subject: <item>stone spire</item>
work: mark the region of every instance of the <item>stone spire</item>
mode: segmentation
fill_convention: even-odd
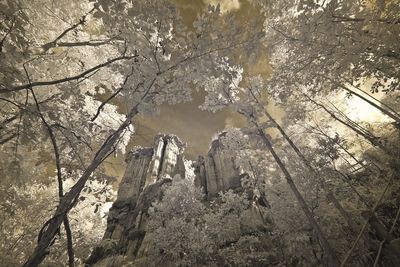
[[[195,165],[195,171],[196,177],[195,182],[196,186],[202,187],[208,198],[215,197],[219,191],[226,191],[230,189],[235,189],[241,186],[239,169],[236,165],[230,152],[225,150],[220,140],[220,137],[224,136],[225,133],[221,133],[216,140],[212,141],[210,149],[206,157],[200,156],[199,157]]]
[[[167,177],[171,178],[177,174],[181,175],[183,178],[185,174],[183,159],[183,153],[185,145],[176,135],[169,135],[159,134],[155,137],[154,148],[144,148],[138,147],[129,153],[126,160],[127,166],[119,187],[117,200],[124,200],[129,199],[136,202],[143,189],[161,179]]]
[[[145,234],[143,227],[146,219],[142,217],[153,201],[160,197],[162,185],[171,181],[171,178],[179,174],[182,178],[185,177],[185,170],[183,156],[185,145],[179,138],[174,135],[168,135],[160,134],[156,136],[153,148],[146,148],[138,147],[129,153],[127,159],[127,167],[119,187],[117,198],[110,210],[107,221],[107,228],[102,242],[93,250],[92,254],[86,262],[89,265],[97,264],[100,261],[114,254],[135,256],[139,250]]]

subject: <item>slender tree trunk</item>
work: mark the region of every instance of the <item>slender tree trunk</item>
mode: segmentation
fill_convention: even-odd
[[[265,145],[271,153],[280,168],[284,174],[285,178],[301,207],[310,224],[314,230],[317,234],[320,241],[323,249],[326,254],[325,261],[327,266],[332,267],[339,266],[339,262],[335,252],[330,245],[324,233],[318,224],[303,197],[299,191],[285,165],[276,153],[271,143],[266,135],[263,130],[259,128],[258,133],[261,137]],[[255,121],[255,123],[258,128],[258,125]]]
[[[319,181],[322,188],[327,194],[328,199],[331,201],[338,210],[342,216],[346,221],[348,225],[353,232],[357,232],[357,226],[350,216],[345,210],[338,200],[330,190],[324,180],[319,178],[319,174],[316,171],[311,165],[304,155],[294,143],[284,130],[279,124],[265,108],[263,108],[264,113],[285,139],[289,144],[295,152],[315,178]],[[250,89],[250,92],[257,103],[260,104],[257,99],[253,92]]]
[[[355,95],[361,99],[366,102],[380,111],[385,115],[386,115],[397,122],[400,122],[400,118],[391,112],[390,112],[382,107],[375,103],[358,93],[344,86],[340,86],[349,93]]]
[[[30,88],[35,104],[36,108],[43,123],[47,130],[53,147],[55,158],[56,167],[57,173],[58,191],[59,199],[61,200],[64,194],[63,185],[62,173],[61,168],[61,163],[59,150],[57,142],[56,137],[53,130],[46,120],[41,111],[40,106],[35,93],[31,86]],[[69,221],[68,216],[66,213],[63,222],[66,233],[67,241],[68,263],[68,267],[74,267],[74,260],[73,239]],[[27,70],[24,65],[24,69],[29,82],[31,85],[31,81]]]
[[[340,83],[333,80],[326,76],[322,76],[327,79],[334,84],[339,87],[343,89],[349,93],[358,97],[372,106],[380,111],[384,114],[388,116],[397,122],[400,122],[400,118],[391,112],[380,106],[367,98],[356,92],[348,88]]]
[[[279,131],[292,148],[301,159],[308,169],[317,180],[319,180],[320,184],[322,188],[327,194],[328,198],[334,205],[346,221],[349,226],[353,232],[357,232],[357,226],[351,218],[349,214],[347,213],[338,200],[330,190],[324,180],[319,178],[319,174],[316,171],[311,165],[304,155],[294,143],[279,124],[275,120],[264,107],[264,111],[268,118]]]
[[[376,98],[372,95],[357,87],[353,85],[351,86],[362,92],[370,98],[377,102],[378,103],[383,107],[381,108],[386,108],[388,111],[393,112],[391,113],[399,118],[400,118],[400,114],[395,110],[378,99]],[[350,84],[352,83],[348,80],[345,80]]]
[[[67,214],[63,222],[65,228],[67,239],[67,244],[68,262],[68,266],[70,267],[74,267],[74,254],[72,237],[72,233]]]
[[[61,200],[59,205],[53,217],[48,221],[47,226],[45,226],[37,245],[34,251],[27,261],[23,266],[26,267],[36,267],[42,262],[48,253],[47,249],[52,243],[61,225],[69,212],[77,201],[81,191],[84,187],[86,182],[92,174],[103,161],[108,156],[119,139],[122,133],[130,124],[134,116],[138,113],[137,106],[135,106],[129,113],[126,119],[123,123],[104,143],[88,167],[75,185],[71,189]]]
[[[320,107],[325,111],[333,118],[349,128],[359,135],[360,135],[370,142],[373,146],[376,146],[387,152],[386,148],[381,145],[378,141],[378,138],[369,133],[364,132],[343,120],[338,117],[332,112],[323,105],[317,102],[310,98],[311,97],[306,96],[312,103]]]

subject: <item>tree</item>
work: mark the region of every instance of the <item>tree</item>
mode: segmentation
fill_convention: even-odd
[[[219,67],[228,53],[235,49],[258,42],[260,34],[239,26],[232,16],[220,16],[218,8],[212,7],[201,15],[190,32],[181,21],[179,12],[171,1],[124,2],[94,1],[79,1],[64,3],[56,9],[49,0],[33,3],[4,3],[1,50],[2,83],[0,87],[1,101],[7,105],[1,112],[4,133],[1,140],[5,151],[10,154],[23,155],[19,146],[25,146],[26,142],[22,142],[20,136],[33,137],[35,142],[51,141],[52,148],[46,152],[53,154],[58,172],[60,202],[53,216],[43,225],[37,248],[24,266],[36,266],[43,260],[61,224],[76,203],[86,183],[104,160],[115,151],[123,151],[133,131],[131,121],[139,113],[152,113],[157,111],[157,106],[165,102],[172,104],[190,100],[192,85],[206,76],[226,71]],[[64,194],[62,187],[63,178],[60,169],[67,166],[72,169],[77,168],[83,173],[71,190]],[[117,101],[126,103],[127,110],[123,112],[112,105]],[[42,29],[51,31],[51,36],[44,35]],[[70,13],[70,6],[80,6]],[[26,159],[18,155],[18,163]],[[11,142],[15,142],[15,150],[10,150],[13,146]],[[230,31],[224,30],[229,23]],[[59,24],[67,26],[60,30]],[[232,43],[233,36],[237,42]],[[47,134],[42,134],[43,128]]]
[[[285,164],[275,151],[273,145],[264,131],[264,127],[259,124],[258,114],[261,112],[260,107],[254,100],[254,91],[247,92],[238,86],[242,78],[241,74],[242,70],[239,68],[230,66],[228,62],[226,67],[231,73],[230,75],[237,78],[231,82],[227,81],[225,77],[214,77],[203,83],[209,93],[207,97],[204,107],[213,110],[219,109],[225,106],[232,106],[234,110],[245,116],[253,127],[253,133],[260,136],[263,144],[273,156],[274,160],[282,171],[287,182],[300,205],[300,206],[308,220],[308,221],[317,234],[324,250],[326,254],[325,263],[329,266],[337,266],[338,264],[337,258],[334,251],[328,241],[325,234],[322,230],[311,212],[309,207],[294,182],[294,181]],[[259,91],[262,85],[260,80],[256,78],[252,79],[250,78],[247,82],[250,86],[254,86],[256,91]]]
[[[146,227],[146,235],[142,245],[147,248],[143,259],[138,259],[136,263],[140,266],[157,265],[162,264],[166,266],[215,266],[231,264],[236,265],[268,264],[268,256],[274,254],[273,242],[268,235],[256,228],[256,222],[249,223],[254,218],[248,218],[251,207],[249,197],[244,193],[235,193],[231,190],[222,193],[211,203],[204,202],[200,188],[195,188],[192,181],[180,178],[175,178],[171,184],[165,187],[162,199],[154,203],[150,209]],[[269,246],[268,251],[262,246]],[[248,244],[252,245],[249,250]],[[261,240],[265,241],[264,245]]]
[[[265,24],[270,45],[274,74],[269,84],[272,95],[283,101],[294,91],[305,90],[312,96],[329,92],[343,90],[350,95],[359,97],[397,122],[399,121],[399,114],[366,93],[367,81],[372,81],[372,85],[368,89],[373,92],[384,91],[390,94],[399,89],[399,59],[397,38],[398,34],[398,1],[376,1],[372,3],[368,1],[308,1],[304,0],[291,3],[273,2],[265,4],[266,20]]]
[[[265,96],[262,92],[270,87],[264,87],[264,82],[259,77],[253,78],[242,79],[241,69],[236,67],[228,67],[233,75],[239,78],[235,83],[224,82],[224,77],[219,77],[213,78],[212,84],[208,81],[204,83],[210,93],[204,107],[212,110],[222,108],[220,107],[229,106],[241,114],[248,118],[249,124],[254,126],[247,130],[250,134],[255,134],[261,136],[263,144],[267,146],[280,168],[284,173],[286,180],[290,186],[300,204],[309,222],[318,235],[318,238],[321,242],[325,252],[333,250],[326,237],[327,235],[321,230],[320,225],[314,218],[315,214],[312,205],[306,201],[295,182],[290,170],[291,168],[298,177],[299,175],[299,164],[296,164],[296,159],[288,155],[281,157],[276,153],[276,147],[282,146],[282,142],[277,138],[270,138],[272,137],[264,132],[266,128],[276,128],[298,157],[307,168],[309,172],[319,185],[327,191],[328,195],[327,202],[333,202],[335,207],[353,229],[353,234],[357,227],[348,213],[334,196],[325,180],[321,177],[325,174],[324,170],[319,168],[314,169],[312,161],[308,161],[297,145],[292,140],[287,133],[274,119],[265,108]],[[329,164],[330,160],[336,161],[337,157],[336,152],[325,145],[318,153],[312,156],[324,160]],[[363,131],[361,136],[374,144],[374,138],[368,138],[369,130],[358,124],[349,120],[343,123],[352,123],[351,127],[347,127],[352,130]],[[286,117],[286,122],[291,126],[295,126],[294,123],[302,123],[308,119],[308,113],[296,114],[297,118],[294,120],[290,117]],[[384,145],[378,144],[384,153],[391,158],[390,162],[395,162],[396,153],[391,153],[386,148],[388,143]],[[325,264],[337,265],[336,257],[333,253],[325,259]],[[378,167],[379,175],[375,177],[375,173],[369,174],[374,179],[381,179],[385,174],[380,173],[380,168]],[[389,182],[394,177],[391,173],[395,170],[391,166],[386,174],[390,175]],[[309,147],[312,143],[312,138],[305,138],[302,142],[306,142]],[[299,98],[286,103],[298,104]],[[377,203],[381,201],[383,195],[378,195]],[[372,206],[366,206],[373,212],[376,210]],[[298,105],[294,108],[298,111],[302,107]],[[282,152],[288,154],[287,150],[283,147]],[[341,116],[347,117],[342,112]],[[305,179],[309,182],[312,179]],[[292,160],[286,159],[288,156]],[[327,108],[321,105],[319,107]],[[351,152],[347,151],[349,156]],[[352,190],[356,193],[358,190]],[[319,201],[317,196],[316,201]],[[313,99],[308,98],[309,101]],[[335,170],[337,170],[334,163]],[[340,114],[340,110],[337,111]]]

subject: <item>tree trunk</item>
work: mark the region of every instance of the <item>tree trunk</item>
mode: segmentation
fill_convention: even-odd
[[[349,214],[348,214],[334,195],[329,189],[327,185],[323,179],[318,179],[319,177],[318,173],[314,169],[304,155],[294,143],[279,124],[265,108],[263,108],[264,112],[268,118],[281,134],[289,144],[295,152],[301,159],[308,169],[313,175],[317,179],[320,181],[320,185],[327,194],[328,199],[331,201],[338,210],[342,216],[346,221],[348,225],[353,232],[357,232],[357,226],[351,218]],[[255,101],[259,104],[258,100],[252,91],[250,89],[250,92]]]
[[[318,179],[322,188],[327,194],[328,198],[335,206],[346,221],[348,225],[353,232],[357,232],[357,226],[351,218],[349,214],[347,213],[338,200],[330,190],[324,180],[319,178],[319,175],[311,165],[304,155],[299,149],[293,142],[283,129],[275,120],[264,107],[264,111],[268,118],[279,131],[292,148],[301,159],[308,169],[316,179]]]
[[[390,112],[372,101],[363,96],[358,93],[353,91],[340,83],[333,80],[326,76],[322,76],[327,79],[334,84],[339,87],[343,89],[349,93],[355,95],[372,106],[380,111],[384,114],[388,116],[397,122],[400,122],[400,118],[391,112]]]
[[[34,251],[27,261],[23,266],[26,267],[36,267],[42,262],[48,253],[47,249],[52,243],[61,225],[68,213],[76,203],[81,191],[84,187],[86,182],[91,175],[109,154],[113,151],[113,147],[119,139],[122,132],[130,125],[132,118],[138,113],[137,104],[128,114],[125,121],[120,126],[103,144],[88,167],[75,185],[71,189],[61,200],[59,205],[53,217],[47,222],[39,239],[36,247]]]
[[[328,267],[334,267],[339,265],[338,259],[335,252],[330,245],[322,230],[313,216],[306,202],[303,197],[299,191],[285,165],[276,153],[271,143],[266,135],[263,130],[259,128],[258,133],[261,137],[264,143],[273,156],[278,165],[284,174],[285,178],[301,207],[308,221],[314,230],[317,234],[320,241],[323,249],[326,254],[326,257],[324,257],[325,262]],[[258,125],[255,121],[255,123],[258,128]]]
[[[324,110],[333,118],[349,128],[359,135],[360,135],[370,142],[373,146],[376,146],[387,152],[385,148],[378,142],[378,138],[368,133],[366,133],[346,122],[338,117],[332,112],[329,110],[323,105],[315,101],[306,95],[307,98],[314,104],[320,107]]]
[[[390,231],[387,231],[386,227],[381,223],[373,212],[369,210],[362,212],[362,216],[366,219],[380,240],[384,242],[383,244],[386,248],[386,253],[389,259],[397,266],[400,264],[400,246],[395,245],[400,241],[397,241],[397,243],[395,238]]]

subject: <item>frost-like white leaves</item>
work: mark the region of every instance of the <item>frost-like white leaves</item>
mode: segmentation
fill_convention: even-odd
[[[166,51],[166,47],[165,47],[167,42],[169,43],[173,38],[174,37],[172,33],[174,28],[172,22],[168,23],[168,31],[164,32],[159,32],[160,25],[158,21],[154,24],[158,26],[153,27],[154,31],[151,32],[150,35],[149,41],[152,46],[156,49],[158,55],[156,56],[161,56],[161,57],[164,61],[168,61],[171,59],[171,55],[170,51]]]
[[[243,149],[248,146],[248,144],[249,140],[247,135],[243,134],[243,133],[240,129],[236,128],[230,128],[232,129],[225,130],[223,135],[220,135],[219,139],[225,150],[226,149],[232,152],[236,152],[239,150]]]
[[[101,240],[107,225],[107,216],[108,211],[116,197],[116,191],[111,187],[113,186],[105,181],[101,181],[94,176],[86,184],[80,195],[79,200],[75,208],[69,213],[69,217],[72,229],[75,233],[80,233],[73,236],[78,239],[74,241],[78,243],[79,239],[80,239],[82,243],[88,245],[89,247],[94,245]],[[66,173],[63,169],[63,173],[65,178],[64,183],[65,191],[69,190],[77,181],[82,173],[81,171],[74,171],[70,173]],[[52,188],[56,189],[55,184]]]
[[[219,72],[219,76],[213,76],[206,78],[200,82],[207,94],[205,101],[199,108],[204,110],[208,110],[214,112],[219,110],[231,104],[236,103],[239,99],[239,95],[241,90],[239,84],[242,80],[243,68],[239,66],[231,66],[228,61],[228,58],[222,58],[217,68]]]
[[[108,133],[117,129],[126,118],[126,116],[118,113],[116,106],[110,104],[106,104],[103,108],[99,115],[93,123],[93,132],[94,134],[103,132]],[[131,136],[134,132],[134,128],[130,124],[120,137],[117,147],[117,151],[126,154],[126,146],[127,146]],[[86,112],[92,116],[94,116],[97,112],[98,107],[100,106],[101,102],[93,99],[93,97],[85,95],[83,108]]]
[[[184,159],[185,173],[185,179],[189,179],[187,180],[194,182],[195,176],[193,164],[193,161]]]
[[[241,5],[239,0],[204,0],[202,1],[206,4],[209,4],[217,7],[220,8],[220,9],[222,13],[227,12],[234,11],[240,9]]]

